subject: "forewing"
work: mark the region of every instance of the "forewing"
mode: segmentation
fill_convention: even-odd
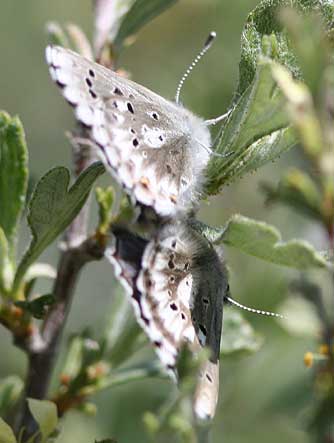
[[[51,78],[62,88],[62,93],[69,103],[75,107],[75,115],[80,122],[90,129],[91,136],[97,145],[99,154],[109,170],[114,176],[136,200],[145,205],[152,206],[160,215],[172,215],[184,204],[194,185],[196,178],[190,166],[191,162],[190,154],[191,146],[184,122],[186,115],[182,108],[166,100],[149,90],[67,49],[55,46],[48,46],[46,56],[50,69]]]

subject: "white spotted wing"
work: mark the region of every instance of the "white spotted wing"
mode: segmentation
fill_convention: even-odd
[[[97,146],[100,157],[109,171],[124,187],[126,191],[140,203],[154,208],[157,213],[163,216],[171,216],[194,206],[200,192],[203,179],[203,173],[209,159],[208,149],[211,143],[209,131],[203,120],[197,117],[180,105],[165,99],[146,88],[115,73],[69,50],[56,46],[47,46],[46,57],[52,78],[61,88],[64,96],[70,104],[74,106],[76,118],[90,130],[91,137]]]
[[[167,369],[174,371],[179,351],[184,344],[188,344],[189,348],[196,353],[204,346],[209,347],[211,354],[210,360],[202,367],[195,396],[194,409],[199,418],[213,418],[218,398],[219,378],[219,357],[222,322],[223,300],[227,288],[226,273],[221,260],[212,246],[183,222],[176,222],[165,225],[151,241],[147,242],[122,229],[115,230],[114,246],[108,249],[107,256],[114,265],[116,273],[132,298],[139,321],[153,344],[160,359]]]

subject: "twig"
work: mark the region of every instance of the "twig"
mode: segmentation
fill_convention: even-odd
[[[97,260],[103,257],[103,248],[93,239],[88,239],[79,247],[66,250],[61,254],[58,269],[58,273],[53,292],[56,301],[50,310],[43,324],[41,332],[41,341],[38,348],[28,344],[26,348],[28,355],[28,370],[26,380],[25,391],[20,410],[17,415],[15,426],[17,430],[25,427],[27,437],[36,431],[36,425],[27,407],[26,398],[30,397],[40,399],[46,398],[47,394],[60,340],[71,305],[76,285],[81,271],[84,265],[90,261]]]

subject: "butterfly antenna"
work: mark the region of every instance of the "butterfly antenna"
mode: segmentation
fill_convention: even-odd
[[[234,151],[229,152],[224,154],[218,153],[214,151],[209,147],[202,143],[198,140],[196,138],[197,143],[201,145],[210,155],[222,158],[225,158],[230,156],[234,154]]]
[[[267,311],[260,310],[251,308],[243,305],[231,298],[232,297],[225,296],[225,300],[229,303],[240,308],[249,312],[255,313],[263,315],[275,317],[280,318],[284,318],[284,316],[283,315]]]
[[[200,52],[195,58],[187,69],[185,73],[183,75],[178,85],[176,93],[175,98],[176,103],[179,103],[180,94],[184,83],[187,78],[193,69],[208,50],[211,46],[216,36],[216,32],[211,32],[208,37],[205,43],[203,48]]]

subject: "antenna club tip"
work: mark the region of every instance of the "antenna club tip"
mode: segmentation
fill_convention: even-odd
[[[204,47],[207,48],[211,45],[213,41],[216,37],[216,35],[217,35],[215,31],[211,31],[205,43]]]

